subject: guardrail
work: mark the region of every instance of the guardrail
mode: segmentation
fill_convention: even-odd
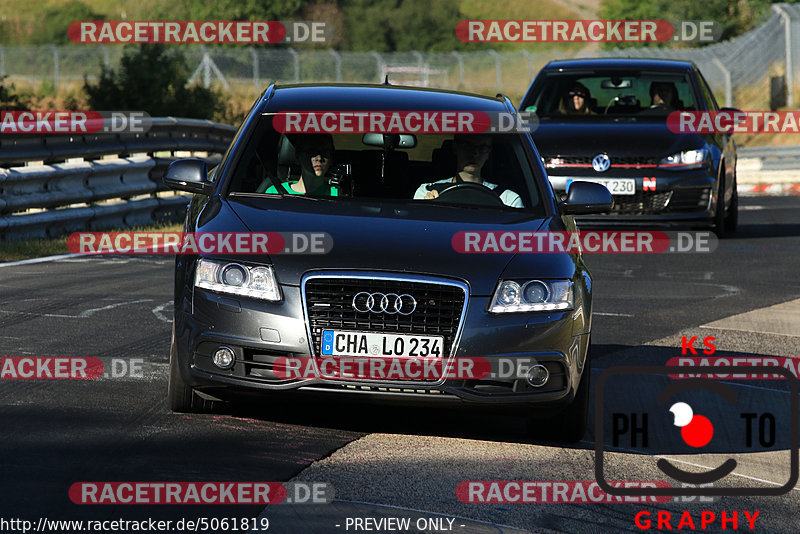
[[[800,146],[766,146],[762,147],[743,147],[738,149],[738,155],[739,159],[749,159],[758,160],[756,165],[752,170],[787,170],[800,169]]]
[[[0,138],[0,240],[51,236],[72,231],[147,224],[156,220],[175,219],[181,216],[188,199],[186,195],[167,196],[157,195],[166,190],[162,183],[163,172],[179,151],[207,153],[204,158],[213,166],[227,148],[236,130],[233,126],[195,119],[153,118],[151,129],[145,133],[58,135],[3,134]],[[739,158],[755,160],[754,171],[800,169],[800,146],[780,146],[776,147],[744,147],[739,149]]]
[[[20,134],[0,136],[0,205],[0,240],[51,236],[72,231],[144,224],[180,215],[188,200],[187,196],[158,196],[158,192],[167,191],[162,182],[163,172],[179,151],[207,153],[203,159],[214,165],[227,148],[236,130],[233,126],[195,119],[153,118],[151,128],[145,133],[103,133],[84,135],[30,135]],[[151,197],[135,199],[143,194]]]

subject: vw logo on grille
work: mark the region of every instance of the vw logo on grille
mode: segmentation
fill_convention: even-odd
[[[384,294],[378,292],[374,293],[360,292],[353,297],[352,306],[357,312],[366,313],[365,312],[409,315],[414,312],[417,306],[416,300],[410,294],[404,294],[400,295],[393,293]]]
[[[607,154],[603,153],[595,156],[592,160],[592,166],[595,171],[600,172],[604,172],[609,169],[610,165],[610,159]]]

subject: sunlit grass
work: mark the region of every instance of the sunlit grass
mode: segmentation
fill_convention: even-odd
[[[33,239],[9,241],[0,241],[0,262],[4,262],[71,253],[66,245],[68,234],[48,239]],[[177,232],[182,231],[182,225],[178,223],[157,223],[152,225],[113,229],[108,231],[145,232]]]

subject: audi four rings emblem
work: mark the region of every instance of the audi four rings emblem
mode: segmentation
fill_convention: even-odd
[[[416,300],[410,294],[404,294],[400,295],[393,293],[384,294],[378,292],[374,293],[360,292],[354,296],[352,303],[352,307],[358,312],[364,313],[368,312],[394,314],[409,315],[414,312],[417,306]]]
[[[608,155],[604,153],[595,156],[592,161],[592,166],[595,171],[600,172],[604,172],[609,169],[610,165],[610,159]]]

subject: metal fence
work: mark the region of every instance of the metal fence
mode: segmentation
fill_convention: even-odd
[[[271,81],[296,82],[334,81],[347,82],[378,82],[388,73],[395,83],[438,87],[494,94],[499,91],[520,97],[538,70],[550,60],[572,57],[663,57],[693,60],[698,64],[722,103],[748,109],[767,109],[772,78],[797,79],[800,74],[800,7],[788,4],[774,4],[763,22],[748,33],[732,40],[700,48],[629,48],[618,50],[600,50],[595,46],[576,51],[498,51],[421,53],[338,52],[333,50],[316,50],[189,46],[171,47],[181,51],[194,71],[193,79],[206,85],[217,84],[228,92],[237,90],[255,94]],[[101,46],[74,45],[70,46],[0,46],[0,72],[14,79],[48,83],[57,88],[60,84],[98,78],[103,66],[116,68],[125,49],[120,45]],[[789,106],[794,105],[794,82],[786,85]]]
[[[794,170],[800,168],[800,146],[764,146],[762,147],[744,147],[738,149],[738,156],[740,161],[747,159],[756,160],[758,170]]]
[[[113,134],[32,136],[23,134],[0,136],[0,190],[0,240],[37,237],[48,237],[70,231],[149,224],[156,220],[183,217],[188,196],[158,195],[167,189],[162,184],[164,169],[177,157],[195,153],[213,165],[228,147],[236,129],[232,126],[193,119],[155,118],[150,130],[143,134]],[[14,166],[26,162],[25,166]]]

